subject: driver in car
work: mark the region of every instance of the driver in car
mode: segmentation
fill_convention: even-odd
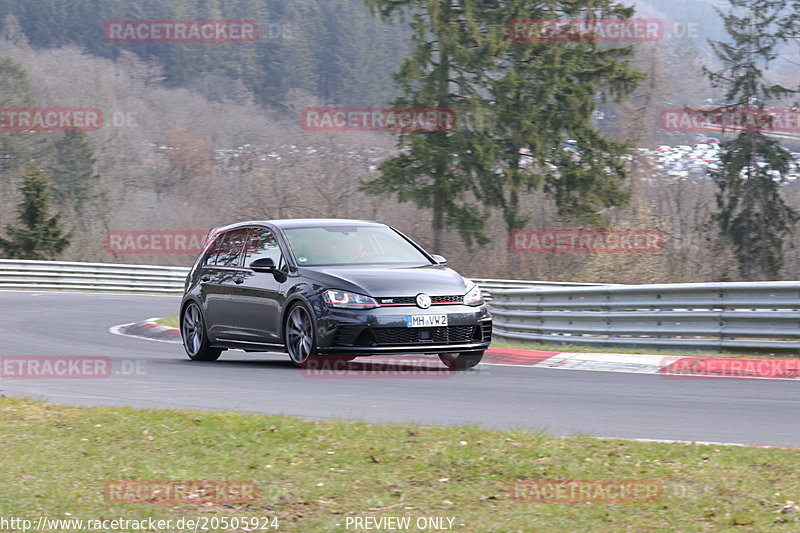
[[[373,254],[370,251],[363,249],[362,243],[360,239],[354,237],[342,240],[337,246],[336,249],[337,254],[342,261],[345,262],[357,261],[363,258],[369,257]]]

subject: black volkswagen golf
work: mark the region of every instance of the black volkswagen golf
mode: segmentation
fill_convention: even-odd
[[[243,222],[213,230],[207,244],[188,275],[180,310],[180,328],[186,353],[192,360],[214,361],[226,349],[242,349],[246,351],[286,351],[293,363],[301,367],[312,358],[350,359],[377,354],[437,354],[448,368],[462,370],[477,366],[491,340],[492,321],[478,286],[447,267],[443,257],[429,254],[401,232],[381,223],[336,219],[299,219]]]

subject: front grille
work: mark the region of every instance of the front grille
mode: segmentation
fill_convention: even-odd
[[[475,326],[449,326],[448,329],[449,338],[449,342],[454,343],[462,343],[471,341],[475,330]]]
[[[394,345],[428,343],[437,344],[458,344],[472,341],[475,330],[475,326],[450,326],[446,327],[418,328],[374,328],[372,331],[379,345]]]
[[[387,297],[383,298],[377,298],[379,304],[389,306],[416,306],[416,297]],[[432,305],[444,305],[463,304],[463,295],[449,295],[447,296],[431,296]]]
[[[432,304],[459,304],[463,303],[464,299],[463,294],[462,296],[456,295],[451,296],[435,296],[431,297],[432,301]]]

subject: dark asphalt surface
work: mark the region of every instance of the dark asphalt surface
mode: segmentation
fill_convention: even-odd
[[[180,345],[112,335],[108,330],[112,326],[177,313],[178,297],[67,293],[1,292],[0,356],[108,356],[114,361],[114,374],[104,379],[0,379],[0,394],[33,398],[72,405],[127,405],[139,407],[217,409],[289,415],[311,419],[350,419],[371,422],[411,422],[427,425],[475,424],[491,428],[523,428],[561,434],[585,433],[609,437],[690,440],[789,446],[800,446],[800,383],[792,381],[713,379],[670,379],[649,375],[480,365],[476,370],[440,379],[412,377],[312,378],[290,365],[285,355],[227,351],[214,364],[188,361]]]

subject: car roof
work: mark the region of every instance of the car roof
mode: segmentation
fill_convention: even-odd
[[[282,229],[325,226],[364,226],[385,227],[386,225],[378,222],[363,220],[347,219],[325,218],[299,218],[297,219],[257,220],[238,222],[222,227],[213,228],[214,231],[219,232],[237,228],[238,227],[256,225],[272,225],[278,228]]]

